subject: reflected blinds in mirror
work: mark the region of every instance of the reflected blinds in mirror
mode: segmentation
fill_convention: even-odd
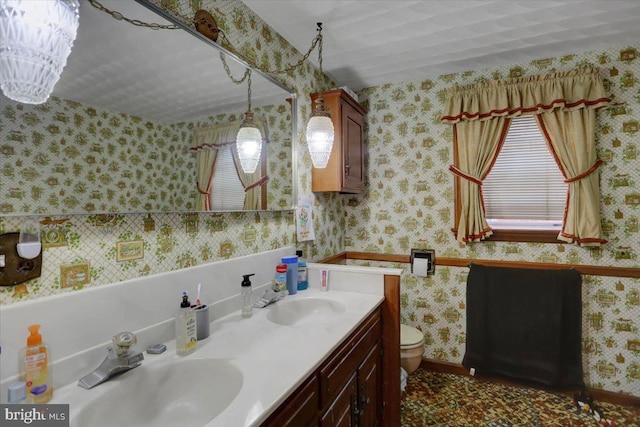
[[[260,167],[252,174],[243,173],[236,155],[235,156],[236,137],[241,121],[234,121],[209,127],[199,128],[194,130],[191,150],[196,152],[196,184],[198,191],[196,207],[201,210],[233,210],[237,209],[254,210],[260,207],[260,187],[269,179],[263,175]],[[268,132],[264,121],[260,118],[256,118],[255,122],[264,138],[263,143],[268,140]],[[240,195],[231,194],[232,189],[237,187],[236,181],[240,183]],[[214,182],[220,181],[225,190],[220,191]],[[235,199],[244,201],[239,206],[235,206]],[[217,207],[211,206],[211,201],[215,199]],[[235,177],[223,176],[233,173]],[[223,203],[221,198],[229,199]],[[213,195],[216,191],[219,195]]]
[[[237,174],[234,164],[231,148],[226,147],[218,150],[218,154],[213,178],[211,183],[210,204],[212,210],[242,210],[245,202],[245,195],[244,188]]]

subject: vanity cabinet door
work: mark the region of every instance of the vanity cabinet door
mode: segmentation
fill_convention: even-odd
[[[275,415],[269,418],[262,426],[277,427],[285,427],[283,426],[297,427],[318,426],[319,394],[318,395],[319,385],[317,375],[313,375],[293,393],[289,399],[280,408]]]
[[[382,328],[382,314],[380,308],[371,314],[320,366],[267,420],[262,426],[275,427],[299,427],[310,426],[333,427],[349,426],[368,427],[378,426],[382,417],[382,355],[381,350]]]
[[[356,372],[358,368],[372,347],[377,343],[380,338],[381,328],[381,320],[379,315],[374,315],[364,322],[360,330],[346,342],[338,352],[334,354],[320,370],[320,383],[321,389],[320,394],[322,407],[326,407],[332,401],[348,380],[352,373]]]
[[[357,377],[355,371],[345,386],[340,392],[322,418],[320,425],[322,427],[347,427],[355,425],[355,416],[357,412]]]
[[[359,426],[364,426],[371,427],[378,426],[381,418],[382,387],[381,377],[382,367],[382,355],[379,341],[370,351],[358,369],[357,375],[358,379],[358,402]]]
[[[366,113],[362,106],[342,89],[335,89],[321,93],[331,116],[334,127],[334,142],[327,167],[322,169],[312,168],[312,192],[320,192],[362,193],[364,189],[365,166],[364,161],[366,146],[364,138],[364,117]],[[315,100],[321,95],[318,93],[311,94],[312,108],[315,108]]]

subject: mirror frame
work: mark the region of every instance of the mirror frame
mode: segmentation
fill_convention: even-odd
[[[200,212],[273,212],[294,210],[298,204],[297,189],[298,180],[297,171],[298,146],[297,139],[297,94],[292,90],[277,80],[258,69],[251,66],[241,58],[226,49],[176,18],[175,16],[148,0],[134,0],[138,3],[154,12],[192,35],[213,48],[236,61],[259,75],[282,89],[290,94],[291,106],[291,149],[292,195],[293,205],[288,209],[279,210],[275,209],[255,211],[247,211],[243,210],[237,211],[197,211]]]

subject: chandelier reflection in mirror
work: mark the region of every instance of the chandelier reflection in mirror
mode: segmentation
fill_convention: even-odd
[[[31,104],[40,104],[46,102],[59,78],[66,63],[76,36],[79,18],[79,0],[48,0],[44,1],[22,0],[1,0],[0,5],[0,86],[5,96],[15,101]]]
[[[243,172],[247,174],[251,174],[255,172],[259,162],[262,148],[262,136],[258,127],[253,120],[253,113],[251,110],[251,70],[248,68],[248,109],[245,114],[245,118],[238,131],[236,138],[236,146],[238,157],[240,161]]]

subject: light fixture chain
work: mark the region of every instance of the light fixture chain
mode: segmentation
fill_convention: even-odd
[[[251,111],[251,93],[252,95],[251,86],[251,69],[247,68],[247,73],[245,73],[246,77],[248,73],[248,111]]]
[[[285,67],[281,69],[271,70],[263,70],[256,64],[248,64],[253,67],[267,74],[287,74],[301,67],[311,54],[317,45],[319,48],[319,68],[321,73],[323,72],[322,65],[322,24],[317,22],[318,30],[318,35],[313,39],[310,47],[300,60],[293,64],[289,64]],[[163,29],[180,29],[180,26],[154,23],[148,23],[135,19],[128,18],[121,13],[107,8],[97,0],[88,0],[91,5],[100,10],[109,14],[116,20],[123,20],[137,26],[149,28],[154,30]],[[235,79],[232,75],[222,52],[220,56],[227,74],[232,81],[237,84],[243,83],[248,76],[248,72],[245,73],[242,79]],[[226,44],[225,48],[232,53],[242,58],[242,57],[230,42],[222,30],[218,30]],[[173,10],[168,11],[177,16],[184,21],[195,23],[194,19],[190,19],[180,14]]]
[[[252,67],[257,69],[265,73],[270,74],[286,74],[291,72],[302,66],[308,59],[311,54],[319,42],[321,43],[322,37],[321,33],[322,29],[320,24],[318,30],[319,33],[314,39],[309,49],[297,63],[287,65],[285,68],[273,70],[264,70],[260,68],[257,64],[253,64],[249,63]],[[222,38],[226,43],[225,48],[231,52],[242,58],[242,56],[238,52],[233,46],[224,33],[225,32],[220,31]],[[320,61],[322,60],[320,57]]]
[[[315,48],[319,41],[320,43],[320,52],[322,44],[321,42],[322,38],[321,29],[319,29],[319,34],[314,39],[309,49],[298,62],[294,64],[290,64],[286,67],[282,69],[276,70],[267,70],[263,72],[271,74],[285,74],[295,70],[304,64],[304,63],[309,57]]]
[[[323,71],[323,40],[321,23],[318,23],[318,34],[317,38],[319,43],[318,58],[319,56],[319,70],[322,75]]]
[[[181,27],[174,25],[163,24],[153,23],[148,23],[141,21],[137,19],[133,19],[125,17],[122,13],[107,8],[101,3],[97,0],[88,0],[91,5],[98,9],[111,15],[115,19],[120,21],[123,20],[137,26],[149,28],[154,30],[163,29],[180,29]]]
[[[238,79],[234,78],[230,70],[228,63],[226,62],[225,55],[224,53],[220,52],[220,58],[223,64],[224,69],[226,73],[233,83],[238,84],[240,84],[244,82],[250,74],[250,68],[246,68],[245,72],[242,78]]]

